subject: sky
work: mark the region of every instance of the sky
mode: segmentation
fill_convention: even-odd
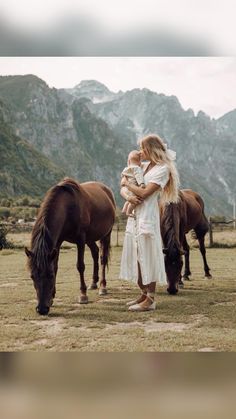
[[[89,17],[109,30],[118,31],[126,29],[132,29],[136,27],[162,28],[195,36],[208,41],[220,51],[224,51],[228,56],[235,52],[235,0],[118,0],[109,0],[64,0],[17,0],[0,0],[0,14],[2,19],[7,22],[13,27],[18,26],[25,30],[36,29],[42,30],[46,27],[52,25],[57,21],[69,16],[80,16]]]
[[[0,75],[33,74],[43,79],[50,87],[61,88],[75,87],[82,80],[94,79],[103,83],[111,90],[115,92],[120,90],[125,91],[135,88],[147,88],[158,93],[177,96],[184,109],[192,108],[196,114],[200,109],[213,118],[217,118],[236,108],[236,57],[230,57],[128,57],[12,57],[0,57]]]

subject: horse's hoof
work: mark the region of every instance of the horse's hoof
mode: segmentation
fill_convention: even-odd
[[[207,274],[206,273],[205,278],[207,278],[211,279],[212,277],[212,275],[211,274]]]
[[[190,280],[189,276],[185,276],[182,278],[186,281],[190,281],[191,279]]]
[[[89,287],[88,289],[91,290],[96,290],[98,287],[96,283],[92,283]]]
[[[87,295],[81,295],[80,298],[79,303],[82,304],[87,304],[88,303],[88,299]]]
[[[179,288],[184,288],[184,283],[182,282],[178,284]]]
[[[107,295],[107,289],[105,288],[100,288],[99,291],[99,295],[102,296]]]

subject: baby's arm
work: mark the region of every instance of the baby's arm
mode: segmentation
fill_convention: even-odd
[[[143,200],[144,199],[140,197],[135,195],[131,196],[127,193],[129,190],[125,185],[123,182],[127,182],[127,180],[125,176],[123,176],[121,182],[121,186],[120,193],[123,198],[129,202],[135,205],[141,204]]]
[[[145,188],[145,185],[143,173],[141,167],[138,167],[134,169],[134,174],[137,184],[143,188]]]

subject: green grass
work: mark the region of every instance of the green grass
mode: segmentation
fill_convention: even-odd
[[[57,295],[48,317],[41,317],[35,312],[36,300],[33,286],[26,268],[26,259],[23,250],[0,251],[0,287],[1,293],[0,316],[0,351],[40,351],[44,350],[59,351],[206,351],[236,351],[236,317],[235,302],[236,292],[235,285],[236,281],[235,276],[236,266],[235,249],[207,249],[209,266],[212,268],[213,280],[203,278],[203,270],[199,252],[196,248],[191,251],[191,259],[192,281],[185,283],[185,288],[181,290],[177,296],[169,296],[164,288],[158,287],[156,297],[157,311],[149,313],[131,313],[127,311],[126,302],[139,294],[137,287],[127,282],[118,280],[119,269],[122,247],[113,247],[108,278],[108,296],[99,297],[97,291],[89,291],[89,305],[78,305],[79,287],[79,280],[76,268],[76,251],[74,247],[61,250],[57,280]],[[86,279],[87,285],[91,283],[92,265],[90,254],[86,251]]]

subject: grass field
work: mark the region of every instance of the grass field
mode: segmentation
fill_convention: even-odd
[[[126,302],[138,295],[138,289],[130,283],[118,280],[119,269],[122,247],[113,247],[108,278],[108,296],[99,297],[97,291],[89,291],[89,305],[78,305],[79,279],[75,266],[76,262],[76,250],[73,246],[61,249],[57,282],[57,294],[49,316],[41,318],[35,311],[36,302],[34,289],[26,268],[26,259],[23,249],[15,250],[3,250],[0,254],[0,288],[1,292],[0,313],[0,351],[40,351],[44,350],[57,351],[236,351],[236,345],[236,249],[208,249],[207,254],[213,280],[203,278],[202,263],[198,249],[192,248],[191,255],[192,281],[186,283],[177,296],[169,296],[164,288],[157,288],[157,311],[149,313],[131,313],[127,311]],[[86,250],[86,279],[87,285],[91,283],[92,261],[90,255]],[[29,235],[10,237],[19,244],[29,244]],[[115,235],[112,243],[116,242]]]

